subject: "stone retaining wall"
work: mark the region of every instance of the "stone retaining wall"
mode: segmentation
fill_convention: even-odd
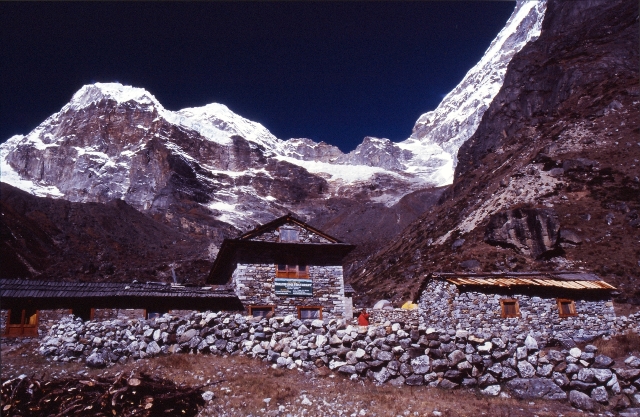
[[[640,324],[640,313],[624,317],[616,317],[612,302],[608,300],[575,300],[577,316],[560,318],[556,298],[541,297],[514,292],[507,295],[485,293],[474,291],[460,291],[457,286],[448,282],[434,279],[428,283],[418,303],[426,326],[460,329],[485,337],[494,334],[510,336],[525,333],[530,333],[540,340],[570,338],[579,342],[587,342],[599,336],[617,334],[632,329],[637,329]],[[513,318],[502,318],[500,302],[504,298],[513,298],[518,300],[521,317]]]
[[[422,318],[419,309],[409,310],[397,308],[392,309],[374,309],[368,310],[370,317],[370,323],[375,324],[382,324],[388,321],[394,323],[408,324],[412,326],[417,326],[421,324],[421,320]]]
[[[484,395],[510,395],[523,399],[568,399],[581,409],[596,409],[599,403],[626,407],[640,404],[640,359],[632,357],[618,364],[605,355],[599,355],[595,346],[589,345],[580,350],[569,340],[560,348],[547,349],[532,336],[524,334],[487,338],[479,337],[462,330],[439,331],[421,326],[387,322],[380,326],[352,326],[341,320],[299,320],[292,316],[271,319],[246,317],[236,313],[191,313],[185,317],[164,316],[153,320],[86,322],[66,318],[52,327],[49,335],[41,340],[39,352],[55,361],[79,361],[95,367],[151,356],[184,352],[230,355],[241,354],[272,362],[278,367],[309,370],[325,366],[354,380],[368,378],[380,384],[407,385],[425,385],[450,389],[459,387],[478,388]]]

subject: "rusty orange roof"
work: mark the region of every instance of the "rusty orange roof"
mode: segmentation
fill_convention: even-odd
[[[468,273],[446,273],[434,274],[456,285],[489,286],[505,287],[522,286],[539,286],[581,290],[615,290],[616,288],[601,279],[596,275],[591,273],[574,272],[555,272],[551,273],[535,272],[505,273],[480,273],[476,274]]]

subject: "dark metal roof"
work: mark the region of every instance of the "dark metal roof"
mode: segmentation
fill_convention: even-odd
[[[99,308],[144,308],[161,305],[172,308],[215,309],[243,309],[236,294],[229,288],[179,286],[162,283],[65,282],[12,279],[0,279],[0,298],[5,309],[9,306],[27,302],[41,309],[52,308],[72,308],[81,304]]]
[[[202,298],[223,298],[236,297],[232,290],[227,288],[195,287],[176,286],[168,283],[137,283],[79,282],[67,282],[39,281],[15,279],[0,279],[0,297],[4,298],[13,297],[97,297],[119,297],[123,296],[156,297],[179,297]]]

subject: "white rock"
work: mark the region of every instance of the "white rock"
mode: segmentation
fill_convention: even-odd
[[[527,335],[527,336],[524,343],[526,348],[530,351],[536,351],[538,350],[538,346],[537,342],[531,335]]]
[[[571,349],[570,348],[569,354],[573,357],[577,359],[578,357],[579,359],[582,353],[581,349],[575,347]]]
[[[477,346],[477,350],[480,352],[489,352],[492,350],[493,346],[492,342],[487,341],[487,342]]]
[[[324,346],[327,342],[327,337],[323,335],[317,335],[315,343],[316,346],[320,347]]]
[[[500,385],[490,385],[480,391],[483,395],[496,396],[500,393],[501,389]]]
[[[214,397],[214,393],[211,391],[204,391],[206,392],[202,393],[202,398],[206,401],[211,401]]]

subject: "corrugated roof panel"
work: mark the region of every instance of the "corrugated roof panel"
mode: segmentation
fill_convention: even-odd
[[[457,277],[453,278],[447,278],[447,281],[457,285],[495,286],[538,286],[562,288],[573,289],[615,289],[615,287],[603,281],[578,280],[544,279],[531,277],[523,278],[504,278]]]

